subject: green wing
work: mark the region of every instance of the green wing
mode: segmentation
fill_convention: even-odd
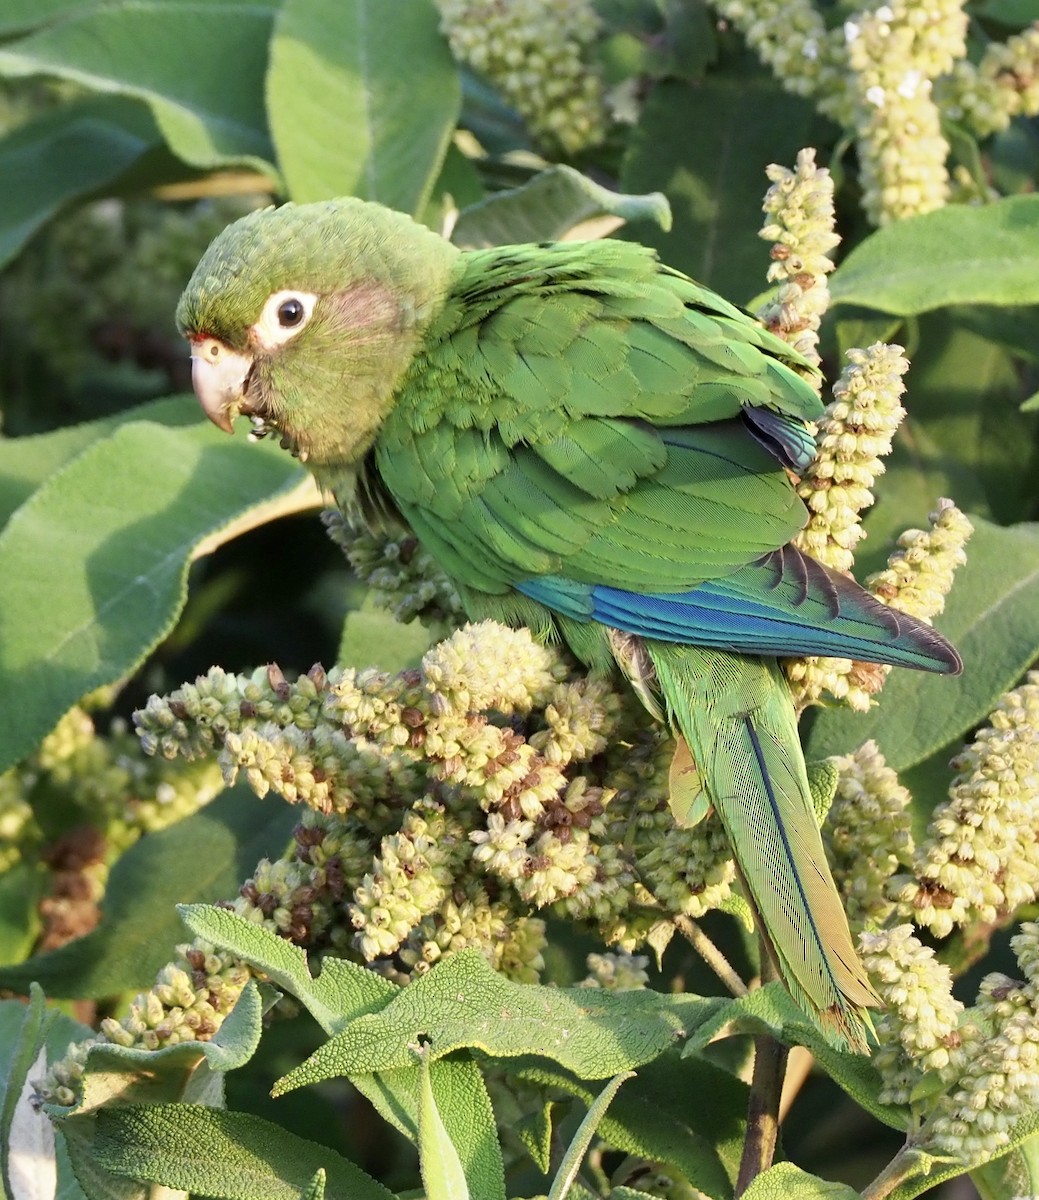
[[[617,242],[477,251],[404,382],[395,410],[384,425],[375,448],[377,469],[408,522],[447,571],[469,588],[500,594],[516,582],[545,574],[651,592],[681,591],[729,573],[791,540],[807,516],[769,445],[769,437],[796,439],[822,409],[812,388],[793,370],[790,349],[718,297],[658,263],[644,248]],[[768,415],[760,429],[743,415],[754,412]]]

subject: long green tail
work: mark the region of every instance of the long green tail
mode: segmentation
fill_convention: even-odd
[[[854,948],[843,906],[828,868],[813,806],[790,693],[776,661],[662,642],[645,641],[673,722],[689,744],[705,792],[725,827],[737,863],[785,983],[796,1001],[817,1019],[833,1043],[867,1053],[866,1031],[871,1027],[866,1009],[880,1004]]]

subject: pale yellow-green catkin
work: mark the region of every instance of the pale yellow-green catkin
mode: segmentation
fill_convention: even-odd
[[[607,112],[603,83],[590,64],[590,48],[599,35],[600,21],[590,0],[437,0],[442,26],[454,56],[487,78],[524,118],[532,134],[550,148],[572,155],[600,143],[606,134]]]
[[[903,913],[938,936],[945,936],[956,927],[975,922],[992,923],[1036,899],[1039,889],[1039,673],[1033,671],[1023,683],[1003,696],[984,727],[951,764],[957,772],[946,801],[937,808],[913,860],[911,873],[896,877],[891,886]]]
[[[793,170],[774,164],[765,169],[772,185],[767,192],[763,206],[767,218],[758,236],[773,243],[767,281],[779,285],[773,296],[757,313],[759,320],[816,366],[820,363],[817,347],[820,322],[830,303],[826,277],[834,266],[829,254],[840,243],[834,227],[833,181],[827,169],[816,166],[814,149],[802,149]]]
[[[868,973],[885,1006],[874,1021],[880,1046],[871,1058],[884,1083],[879,1097],[882,1103],[910,1104],[914,1089],[929,1071],[949,1079],[961,1061],[958,1027],[964,1006],[952,996],[952,976],[948,967],[938,961],[932,949],[921,944],[907,924],[895,928],[861,933],[858,946]]]

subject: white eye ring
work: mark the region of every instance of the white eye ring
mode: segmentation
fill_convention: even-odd
[[[318,295],[294,289],[287,289],[272,294],[265,303],[259,319],[250,329],[251,338],[263,349],[270,351],[280,347],[297,335],[308,323],[317,301]]]

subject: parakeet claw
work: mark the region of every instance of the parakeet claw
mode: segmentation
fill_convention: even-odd
[[[205,337],[191,340],[192,382],[195,393],[204,411],[211,421],[227,433],[233,433],[233,420],[243,406],[246,383],[253,364],[252,357],[229,350],[224,344],[215,338]]]

